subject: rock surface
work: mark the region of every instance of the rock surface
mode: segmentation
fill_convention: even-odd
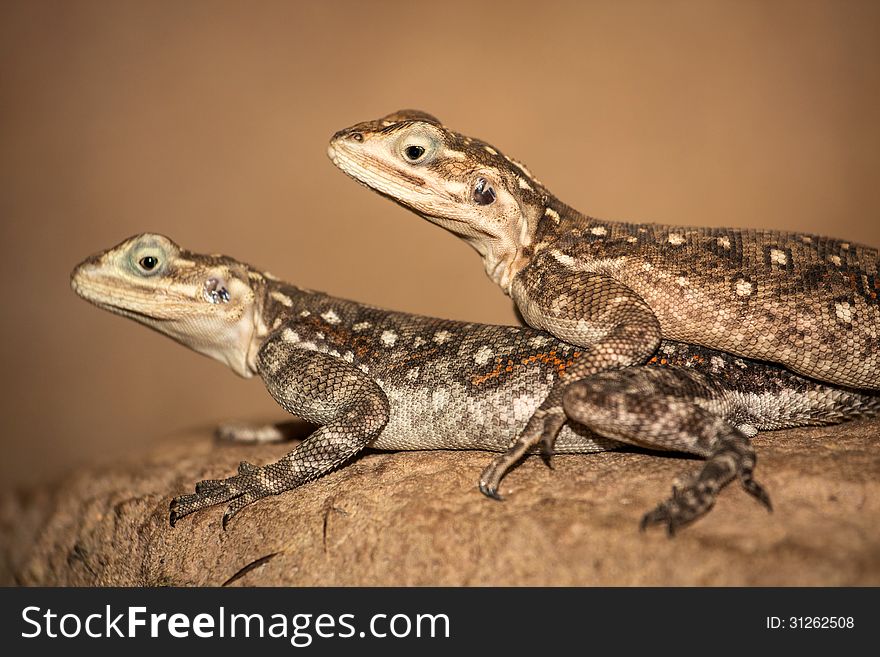
[[[251,446],[216,444],[207,433],[186,435],[161,448],[111,468],[80,470],[54,487],[0,494],[0,584],[152,586],[183,585],[880,585],[880,422],[861,422],[832,427],[763,434],[754,440],[759,458],[756,476],[770,494],[776,510],[771,515],[733,483],[723,491],[712,513],[670,539],[660,529],[638,532],[640,516],[668,495],[673,478],[700,465],[696,460],[634,452],[555,457],[553,471],[533,456],[507,476],[501,488],[507,499],[500,504],[480,496],[474,482],[491,455],[482,452],[369,453],[319,481],[248,507],[222,531],[220,506],[183,518],[173,530],[167,523],[169,496],[190,491],[197,480],[232,475],[240,459],[262,464],[280,457],[290,445]]]

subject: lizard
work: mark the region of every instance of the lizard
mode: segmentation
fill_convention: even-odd
[[[664,338],[716,349],[748,359],[773,362],[803,376],[839,386],[875,391],[880,388],[880,283],[877,249],[846,241],[797,232],[698,227],[610,221],[584,215],[555,197],[524,165],[484,141],[457,133],[426,112],[402,109],[379,120],[362,122],[335,133],[327,149],[333,164],[355,180],[467,241],[481,255],[486,274],[511,297],[523,321],[589,351],[590,355],[561,376],[524,431],[484,473],[484,486],[491,494],[505,472],[524,452],[540,442],[550,455],[554,438],[566,417],[586,422],[590,407],[585,401],[590,386],[578,381],[599,371],[645,363]]]
[[[143,233],[83,260],[71,273],[71,286],[77,295],[100,308],[134,320],[228,366],[242,378],[259,376],[276,402],[288,412],[319,426],[279,461],[260,466],[242,461],[236,474],[225,479],[199,481],[193,493],[174,497],[170,509],[170,525],[192,513],[224,502],[223,527],[246,506],[262,498],[288,491],[338,468],[367,447],[389,450],[471,449],[503,452],[566,369],[588,356],[584,350],[531,327],[476,324],[390,311],[300,288],[232,258],[186,251],[164,235]],[[772,364],[749,361],[695,345],[664,341],[647,365],[599,373],[586,381],[593,386],[591,424],[565,423],[556,442],[557,453],[591,453],[620,448],[630,441],[658,449],[677,449],[704,457],[706,463],[665,501],[644,516],[642,525],[665,525],[670,533],[709,511],[719,490],[738,477],[746,491],[770,508],[769,495],[752,477],[756,459],[749,437],[758,430],[833,423],[854,417],[880,415],[880,396],[827,385],[794,374]],[[226,437],[248,439],[273,433],[239,426]]]

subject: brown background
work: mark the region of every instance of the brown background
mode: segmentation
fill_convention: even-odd
[[[347,180],[325,157],[326,140],[336,129],[404,107],[418,107],[526,162],[560,197],[581,210],[609,218],[807,230],[880,245],[880,4],[873,2],[542,2],[324,2],[320,3],[110,2],[4,3],[0,15],[0,208],[2,215],[2,480],[9,484],[41,480],[79,463],[108,460],[156,438],[226,418],[283,417],[259,383],[239,380],[220,365],[76,299],[68,286],[69,271],[83,257],[143,230],[161,231],[193,250],[224,252],[260,265],[298,284],[397,309],[486,322],[513,322],[510,302],[486,279],[476,255],[460,241]]]

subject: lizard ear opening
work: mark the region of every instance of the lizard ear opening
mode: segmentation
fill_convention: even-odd
[[[440,121],[433,116],[423,111],[411,109],[403,109],[388,115],[381,120],[394,123],[405,121],[420,121],[437,125],[441,125]]]
[[[486,178],[480,177],[475,184],[473,194],[473,201],[478,205],[489,205],[495,202],[497,197],[495,191]]]
[[[204,288],[204,298],[210,303],[215,304],[228,303],[230,300],[230,295],[224,280],[212,276],[205,281]]]

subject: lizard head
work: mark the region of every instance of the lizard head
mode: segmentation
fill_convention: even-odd
[[[241,376],[253,376],[252,344],[257,328],[256,318],[259,293],[248,275],[249,267],[225,256],[210,256],[187,252],[165,236],[146,233],[129,238],[116,246],[87,258],[74,269],[71,275],[71,287],[80,297],[103,309],[135,320],[197,351],[225,363]]]
[[[488,144],[449,130],[431,115],[415,110],[403,110],[374,121],[360,123],[336,133],[331,140],[327,153],[335,165],[352,178],[466,240],[481,254],[488,274],[504,288],[524,250],[532,243],[538,220],[543,212],[546,195],[544,188],[523,165],[510,159]]]

